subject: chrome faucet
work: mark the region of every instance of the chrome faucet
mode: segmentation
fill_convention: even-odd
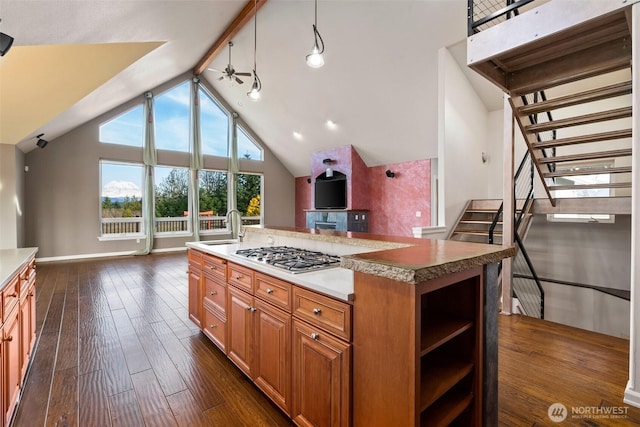
[[[239,219],[239,229],[242,229],[242,216],[241,212],[236,209],[232,209],[227,212],[226,219],[226,221],[229,226],[231,233],[231,237],[234,239],[240,239],[241,242],[243,237],[244,237],[244,233],[239,230],[237,233],[234,229],[232,221],[230,221],[231,215],[234,211],[238,215]]]

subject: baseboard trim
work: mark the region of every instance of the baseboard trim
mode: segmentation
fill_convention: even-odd
[[[625,390],[623,402],[632,406],[640,408],[640,392],[631,389],[629,383],[628,383],[626,388]]]
[[[136,255],[139,251],[124,251],[120,252],[114,252],[98,253],[86,254],[70,255],[51,257],[46,257],[36,258],[36,262],[40,263],[53,262],[65,261],[80,260],[100,258],[105,258],[127,256]],[[187,247],[177,247],[175,248],[171,248],[153,249],[150,253],[162,253],[186,251]]]

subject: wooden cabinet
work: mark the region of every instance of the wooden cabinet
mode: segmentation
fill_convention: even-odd
[[[189,258],[190,280],[190,297],[200,292],[203,331],[228,357],[241,370],[276,404],[298,424],[305,426],[350,426],[351,364],[352,306],[348,304],[243,266],[201,253],[201,273],[192,275],[192,257]],[[201,290],[192,291],[191,286]]]
[[[229,300],[228,317],[228,357],[246,374],[252,378],[253,336],[253,319],[256,309],[253,305],[253,297],[245,292],[230,286],[228,289]]]
[[[35,302],[36,280],[36,268],[34,256],[30,256],[5,283],[0,292],[0,304],[1,318],[0,335],[1,339],[0,348],[0,403],[2,410],[1,426],[10,424],[31,358],[36,336],[36,317]]]
[[[472,269],[413,285],[355,272],[355,291],[357,295],[354,308],[353,426],[388,425],[419,426],[445,426],[449,425],[482,426],[483,283],[484,275],[482,267]],[[387,320],[391,318],[395,320],[391,326]]]
[[[333,336],[322,329],[298,320],[294,318],[293,327],[293,406],[291,416],[295,423],[301,426],[331,427],[350,426],[351,358],[351,345]]]
[[[202,324],[201,322],[202,316],[202,292],[202,254],[196,250],[189,249],[188,252],[188,300],[189,319],[201,329]]]
[[[20,338],[20,328],[18,314],[18,304],[14,304],[11,308],[9,313],[6,317],[2,332],[2,344],[4,380],[3,388],[4,400],[3,404],[5,417],[5,425],[9,425],[14,410],[16,406],[21,384],[21,372],[20,361],[21,357]]]
[[[290,410],[291,390],[291,315],[268,302],[245,291],[254,288],[254,273],[249,269],[230,263],[229,267],[228,308],[228,357],[247,375],[254,380],[256,385],[288,414]],[[289,284],[260,274],[259,283],[264,294],[282,305],[283,291]],[[280,290],[276,294],[275,289]]]

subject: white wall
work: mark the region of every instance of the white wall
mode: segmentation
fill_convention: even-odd
[[[593,331],[625,339],[629,339],[629,331],[630,305],[629,301],[598,291],[591,289],[546,282],[542,282],[545,293],[545,320],[560,323],[579,328]]]
[[[487,198],[489,194],[487,182],[490,168],[497,167],[501,172],[502,166],[490,162],[482,163],[482,152],[488,152],[487,141],[490,123],[489,113],[447,48],[442,48],[439,52],[440,103],[439,162],[440,184],[442,189],[438,203],[444,202],[444,224],[448,231],[455,223],[468,200]]]
[[[24,194],[23,190],[24,176],[24,155],[16,146],[7,144],[0,144],[0,249],[12,249],[24,246],[24,218],[23,214],[24,210]]]

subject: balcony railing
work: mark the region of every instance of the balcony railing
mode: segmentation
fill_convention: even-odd
[[[144,233],[143,218],[139,217],[131,218],[102,218],[101,223],[101,228],[102,236],[124,236]],[[181,217],[154,218],[154,233],[185,232],[190,231],[188,217],[181,216]],[[200,231],[204,231],[227,230],[226,216],[199,216]],[[260,225],[260,216],[242,216],[242,225]]]

